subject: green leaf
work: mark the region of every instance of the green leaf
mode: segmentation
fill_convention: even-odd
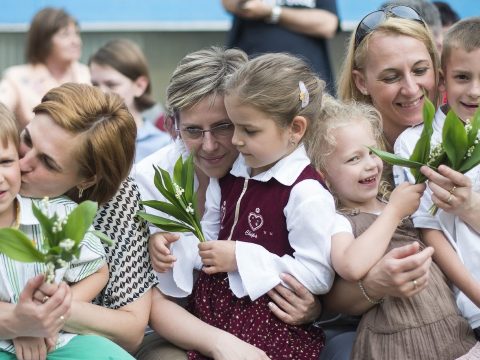
[[[96,202],[90,201],[88,200],[81,203],[76,207],[73,210],[68,216],[66,225],[64,227],[65,237],[73,240],[78,245],[84,238],[86,233],[89,229],[92,224],[97,212],[98,206]]]
[[[183,169],[183,160],[181,154],[180,156],[177,160],[174,166],[173,176],[174,182],[181,186],[183,185],[182,177]]]
[[[44,243],[44,247],[47,249],[53,246],[57,245],[55,241],[56,237],[52,230],[53,224],[57,218],[56,214],[50,218],[41,211],[36,205],[34,201],[32,201],[32,211],[34,215],[39,222],[42,232],[43,236],[45,240]]]
[[[147,206],[155,209],[173,217],[177,219],[187,223],[189,222],[189,218],[186,212],[187,211],[181,211],[184,209],[180,209],[174,205],[171,204],[166,202],[153,200],[148,200],[146,201],[141,201],[141,203]]]
[[[156,187],[164,197],[171,203],[178,206],[181,206],[181,202],[175,197],[175,193],[171,179],[169,173],[162,169],[158,167],[154,167],[156,172],[155,175],[154,182],[160,185]]]
[[[185,182],[184,180],[185,190],[185,198],[188,199],[192,199],[193,196],[195,192],[194,189],[194,182],[195,174],[194,169],[193,154],[190,154],[185,163],[183,169]],[[194,209],[196,209],[195,206]]]
[[[410,157],[409,160],[420,163],[425,164],[427,163],[430,155],[431,139],[433,132],[433,121],[435,113],[435,107],[424,93],[424,103],[422,111],[423,113],[423,128],[419,140],[418,140]],[[419,177],[421,173],[416,168],[412,168],[412,173],[415,178]]]
[[[477,144],[474,148],[473,152],[472,152],[471,156],[464,160],[463,161],[463,162],[458,170],[460,172],[463,174],[470,170],[477,165],[480,164],[480,144]]]
[[[384,161],[392,165],[396,165],[404,167],[419,169],[420,167],[425,165],[425,164],[407,159],[398,156],[388,152],[377,149],[372,147],[368,147],[373,153],[379,157]]]
[[[63,249],[59,246],[53,246],[55,247],[51,247],[48,251],[48,255],[50,256],[51,255],[57,256],[60,255],[63,251]]]
[[[448,158],[450,161],[454,170],[458,170],[468,149],[468,141],[466,132],[463,123],[453,111],[449,111],[446,117],[442,134],[442,143]]]
[[[174,220],[154,215],[148,214],[148,213],[140,211],[136,214],[146,220],[152,224],[163,230],[173,232],[192,232],[194,229],[186,224],[181,223]]]
[[[198,203],[198,192],[194,192],[192,199],[192,206],[195,211],[195,218],[197,222],[200,222],[199,214]]]
[[[166,199],[171,202],[176,200],[174,194],[170,193],[166,187],[165,186],[160,169],[160,168],[154,166],[155,175],[154,178],[154,183],[156,187],[159,191],[164,197]]]
[[[440,164],[444,164],[448,166],[450,166],[446,153],[443,151],[441,156],[439,156],[433,161],[429,162],[428,166],[433,169],[436,170]],[[417,175],[415,178],[415,182],[418,183],[424,183],[428,178],[419,171],[417,171]]]
[[[9,228],[2,228],[0,231],[0,252],[4,253],[7,256],[17,261],[30,263],[33,262],[38,262],[43,263],[45,259],[44,254],[37,250],[32,241],[27,236],[17,229]]]
[[[114,241],[109,237],[105,234],[97,230],[92,230],[88,231],[90,232],[96,236],[103,242],[107,244],[108,246],[112,246],[114,243]]]
[[[477,139],[478,131],[480,128],[480,107],[478,107],[473,116],[471,120],[470,119],[471,128],[470,132],[468,134],[468,145],[469,147],[473,146],[476,139]]]
[[[174,195],[175,193],[172,180],[169,173],[165,170],[161,168],[158,168],[160,172],[165,188],[170,194]]]

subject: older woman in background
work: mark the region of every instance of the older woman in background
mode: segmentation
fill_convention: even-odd
[[[82,43],[79,33],[79,29],[77,21],[62,9],[52,8],[44,8],[35,15],[31,23],[27,36],[26,58],[27,64],[10,67],[4,72],[0,87],[0,100],[15,114],[19,128],[23,129],[33,117],[33,108],[37,105],[48,90],[67,82],[90,83],[90,75],[87,67],[79,63],[82,49]]]

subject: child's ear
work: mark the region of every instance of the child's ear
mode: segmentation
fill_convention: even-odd
[[[352,72],[353,80],[357,88],[364,96],[368,96],[369,95],[368,90],[366,86],[365,76],[364,75],[361,71],[357,70],[353,70]]]
[[[446,92],[445,75],[442,69],[440,69],[439,72],[439,85],[438,87],[441,93]]]
[[[301,141],[303,137],[305,134],[308,124],[308,122],[306,118],[302,116],[295,116],[290,126],[291,135],[291,139],[290,140],[296,144],[294,145],[298,145]]]
[[[134,94],[135,97],[139,97],[143,95],[145,92],[149,84],[149,81],[147,77],[145,76],[139,76],[134,82],[135,89]]]

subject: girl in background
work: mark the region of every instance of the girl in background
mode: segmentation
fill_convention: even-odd
[[[134,43],[125,39],[117,39],[107,43],[91,56],[89,63],[92,84],[107,92],[113,92],[121,96],[124,100],[137,125],[137,133],[135,163],[171,142],[170,135],[158,129],[150,122],[144,120],[142,112],[154,106],[155,102],[151,96],[151,82],[146,59],[140,48]]]

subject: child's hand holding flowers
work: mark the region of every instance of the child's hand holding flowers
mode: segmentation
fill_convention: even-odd
[[[235,252],[235,241],[227,240],[217,240],[213,241],[207,241],[198,244],[200,257],[204,266],[201,270],[210,275],[221,272],[233,272],[238,270],[237,266]]]
[[[167,201],[160,201],[154,200],[142,201],[142,204],[155,209],[171,217],[171,218],[149,214],[141,210],[136,214],[164,231],[175,232],[192,232],[201,242],[205,241],[202,231],[199,217],[197,213],[197,196],[194,190],[194,170],[193,157],[191,154],[184,162],[181,155],[175,164],[174,169],[173,180],[167,171],[161,168],[153,166],[155,170],[154,183],[156,187]]]

